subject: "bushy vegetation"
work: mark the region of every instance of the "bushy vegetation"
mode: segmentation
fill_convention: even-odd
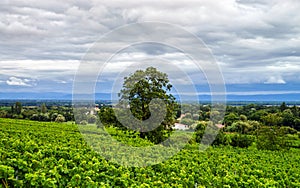
[[[280,105],[269,105],[251,104],[239,106],[234,106],[228,105],[226,108],[226,113],[223,121],[219,123],[231,128],[230,132],[236,132],[244,130],[238,130],[237,126],[241,125],[244,128],[248,127],[252,127],[255,129],[257,129],[259,125],[271,126],[288,127],[292,128],[300,132],[300,109],[297,105],[287,106],[284,102]],[[210,105],[188,104],[183,104],[180,108],[182,117],[181,120],[183,122],[188,122],[188,124],[192,124],[192,122],[203,121],[210,121],[210,115],[212,114],[216,115],[218,112],[215,111],[211,112],[210,109],[211,109]]]
[[[287,106],[284,102],[279,106],[269,106],[252,104],[241,106],[228,106],[224,117],[219,111],[213,110],[210,105],[188,104],[179,105],[174,97],[170,92],[172,88],[167,75],[149,66],[146,70],[139,70],[124,79],[123,87],[119,94],[119,103],[112,106],[92,106],[86,107],[82,104],[74,109],[70,106],[47,106],[43,104],[36,106],[24,106],[18,101],[9,107],[5,106],[0,108],[0,187],[300,187],[300,149],[300,108],[296,106]],[[189,129],[182,131],[173,131],[175,122],[185,124],[180,126]],[[96,151],[100,152],[104,151],[110,155],[101,156]],[[199,148],[209,147],[206,152],[200,152]],[[128,146],[135,152],[129,153],[124,145]],[[156,148],[153,150],[144,150],[140,148]],[[155,122],[162,113],[162,120]],[[166,160],[169,153],[173,153],[171,158]],[[125,164],[118,163],[119,157]],[[130,166],[144,166],[139,168]],[[149,130],[150,125],[155,127]],[[73,123],[64,123],[69,121]]]
[[[26,119],[30,120],[48,122],[52,121],[61,122],[70,121],[74,121],[73,109],[71,107],[67,106],[48,106],[44,103],[39,106],[23,106],[21,102],[17,101],[15,104],[9,107],[1,107],[0,110],[0,118],[5,118],[22,119]]]
[[[210,105],[182,104],[177,111],[177,105],[172,97],[163,92],[162,98],[169,102],[169,115],[156,130],[144,133],[140,131],[127,129],[116,117],[116,112],[127,118],[124,111],[128,107],[123,108],[119,106],[114,109],[110,106],[101,106],[98,112],[92,111],[96,109],[77,108],[75,118],[71,107],[57,106],[47,106],[43,103],[39,106],[23,106],[19,101],[10,107],[0,107],[0,117],[13,119],[0,119],[0,187],[196,187],[300,187],[299,167],[300,151],[300,109],[296,106],[287,106],[284,102],[279,106],[268,106],[252,104],[241,106],[227,106],[227,110],[223,121],[217,122],[210,121],[210,115],[219,116],[220,112],[212,111]],[[186,140],[185,133],[191,134],[192,138],[182,150],[170,159],[159,164],[142,168],[122,166],[100,155],[92,149],[100,143],[94,141],[106,139],[101,129],[105,129],[114,139],[121,143],[135,148],[151,146],[159,143],[170,135],[177,134],[171,140],[160,145],[160,148],[168,147],[183,148],[173,140]],[[147,98],[148,102],[143,103],[133,97],[126,96],[135,108],[130,110],[134,112],[134,117],[140,120],[145,120],[151,115],[149,108],[149,102],[152,97]],[[155,156],[160,156],[158,151],[151,153],[142,153],[141,149],[135,156],[123,156],[130,162],[138,164],[142,161],[139,156],[149,157],[149,162]],[[171,126],[175,121],[179,122],[188,126],[189,130],[174,133]],[[114,151],[106,147],[112,156],[120,154],[127,155],[123,150]],[[199,146],[212,145],[206,152],[199,152]],[[75,121],[75,123],[63,123],[68,121]],[[137,92],[141,85],[136,85]],[[97,122],[98,126],[93,125]]]
[[[146,138],[155,143],[160,143],[169,137],[169,136],[172,131],[172,127],[176,120],[178,105],[174,96],[170,93],[172,86],[169,82],[167,74],[159,71],[153,67],[149,67],[144,70],[138,70],[124,79],[123,86],[119,94],[120,98],[118,103],[114,111],[110,107],[106,107],[100,110],[99,115],[101,123],[107,125],[112,125],[124,129],[130,127],[138,132],[141,138]],[[160,122],[156,122],[156,121],[161,114],[163,116]],[[154,126],[156,127],[148,131],[148,128]],[[115,118],[117,114],[118,118]],[[146,121],[152,118],[152,120]]]
[[[241,106],[227,106],[227,110],[223,121],[217,123],[222,127],[213,144],[214,145],[230,145],[236,147],[248,147],[254,144],[257,148],[262,149],[270,150],[287,149],[293,147],[299,148],[299,143],[296,142],[299,129],[298,122],[300,118],[300,109],[296,106],[287,106],[284,102],[280,105],[266,106],[262,105],[252,104]],[[212,113],[217,114],[217,112],[210,112],[210,105],[184,104],[181,107],[182,112],[180,120],[180,123],[188,125],[190,129],[196,131],[196,135],[195,140],[200,143],[205,130],[208,124],[213,124],[210,120],[210,116]],[[200,119],[195,119],[196,116]]]
[[[72,124],[51,123],[22,120],[0,119],[0,187],[252,187],[300,187],[300,149],[281,151],[258,150],[254,148],[245,149],[228,146],[209,147],[205,152],[200,152],[198,144],[189,144],[180,152],[168,160],[153,166],[139,167],[125,167],[111,162],[96,153],[83,139],[76,125]],[[111,127],[107,131],[121,142],[138,147],[151,145],[152,143],[133,134]],[[96,135],[91,133],[92,129],[90,125],[81,127],[86,128],[85,134]],[[246,135],[239,135],[241,140]],[[134,159],[139,162],[139,157]]]

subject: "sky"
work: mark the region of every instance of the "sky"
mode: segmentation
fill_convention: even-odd
[[[71,93],[74,79],[78,68],[92,48],[102,36],[117,29],[126,24],[140,23],[145,21],[169,23],[182,28],[202,40],[213,56],[222,73],[227,90],[231,94],[246,95],[244,94],[300,93],[300,13],[300,0],[225,0],[221,1],[211,0],[129,0],[125,1],[115,0],[59,0],[44,1],[30,0],[5,0],[0,2],[0,93],[17,92],[58,92]],[[137,57],[167,59],[171,62],[185,68],[184,72],[188,75],[193,75],[193,70],[189,68],[192,62],[183,58],[181,53],[161,46],[141,45],[120,53],[112,61],[111,67],[106,68],[105,74],[99,80],[100,92],[110,92],[110,85],[114,83],[119,72],[129,67],[133,58],[137,61]],[[190,76],[197,88],[201,88],[201,76],[197,78]],[[193,43],[182,42],[182,48],[193,47]],[[177,77],[174,82],[184,85],[183,79]],[[107,45],[107,53],[113,53]],[[138,30],[137,33],[147,32],[147,30]],[[200,91],[207,92],[206,88]],[[162,34],[158,31],[157,36]]]

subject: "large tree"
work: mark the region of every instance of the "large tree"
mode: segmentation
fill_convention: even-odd
[[[47,112],[47,108],[45,103],[44,102],[41,106],[41,113],[46,113]]]
[[[21,102],[16,102],[15,104],[13,113],[15,113],[19,115],[21,114],[23,108]]]
[[[130,108],[131,114],[137,119],[141,121],[145,121],[151,117],[151,107],[149,108],[151,101],[158,99],[162,101],[165,108],[165,115],[163,121],[154,130],[150,131],[143,131],[143,129],[147,129],[147,127],[141,127],[139,133],[140,131],[140,137],[147,138],[155,143],[158,143],[162,141],[167,137],[172,130],[172,127],[175,122],[178,108],[178,105],[173,95],[169,93],[171,90],[172,86],[169,82],[167,74],[161,72],[153,67],[149,67],[145,70],[138,70],[129,76],[124,78],[123,87],[119,94],[120,99],[119,104],[127,104],[122,106],[125,108]],[[159,111],[162,106],[157,105],[156,111]]]

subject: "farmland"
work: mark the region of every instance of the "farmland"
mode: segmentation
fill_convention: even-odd
[[[254,147],[245,148],[236,148],[229,146],[218,146],[210,147],[204,152],[199,151],[199,145],[193,141],[170,159],[156,165],[141,167],[126,167],[107,160],[94,151],[84,140],[77,125],[61,123],[41,122],[24,120],[0,119],[0,187],[196,187],[300,187],[300,150],[295,148],[277,151],[258,150]],[[134,143],[136,147],[150,145],[151,143],[138,137],[128,139],[123,131],[118,133],[117,129],[111,128],[110,132],[114,132],[122,142]],[[134,160],[139,161],[139,157]]]

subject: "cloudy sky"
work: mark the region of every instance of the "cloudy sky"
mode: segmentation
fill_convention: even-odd
[[[183,28],[201,39],[211,51],[222,72],[228,92],[240,94],[273,93],[300,93],[300,12],[300,0],[226,0],[222,1],[208,0],[142,0],[138,1],[100,0],[63,0],[40,1],[34,0],[5,0],[0,2],[0,92],[60,92],[71,93],[74,77],[81,61],[101,36],[125,24],[148,21],[153,21],[169,23]],[[185,63],[178,52],[157,47],[146,45],[139,48],[122,53],[114,60],[119,63],[116,67],[126,67],[131,57],[171,57],[172,61]],[[105,80],[109,83],[113,82],[118,69],[109,68],[106,72]],[[195,83],[201,85],[200,81]],[[186,73],[190,73],[187,68]],[[183,45],[192,45],[184,43]]]

